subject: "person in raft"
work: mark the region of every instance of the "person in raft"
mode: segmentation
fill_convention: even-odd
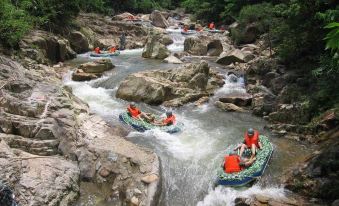
[[[186,32],[188,32],[188,26],[186,25],[184,25],[183,31]]]
[[[175,124],[176,119],[172,112],[171,111],[167,111],[166,114],[166,118],[160,122],[155,122],[154,125],[159,126],[169,126]]]
[[[240,156],[235,153],[230,153],[224,157],[224,162],[223,166],[225,174],[226,173],[232,173],[239,172],[245,168],[251,166],[256,159],[255,157],[251,159],[241,159]]]
[[[116,46],[111,46],[113,47],[110,47],[108,51],[111,53],[115,53],[117,49]]]
[[[239,156],[242,157],[242,155],[245,149],[251,149],[251,155],[250,159],[252,159],[255,157],[257,148],[258,149],[262,149],[262,146],[259,140],[259,133],[258,131],[253,129],[254,128],[249,128],[245,134],[243,143],[237,146],[234,150],[236,150],[240,148],[240,152]]]
[[[144,113],[139,110],[136,106],[134,102],[132,102],[132,104],[131,102],[127,108],[127,111],[129,115],[133,118],[143,121],[145,120],[149,122],[155,121],[154,120],[154,118],[150,117],[149,114]]]
[[[94,51],[96,54],[100,54],[101,52],[101,51],[99,47],[96,47],[94,50]]]
[[[210,30],[214,30],[215,29],[215,25],[214,22],[212,22],[209,24],[209,28]]]

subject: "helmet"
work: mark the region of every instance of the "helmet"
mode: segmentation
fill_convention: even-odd
[[[131,102],[130,105],[132,107],[136,107],[136,106],[135,102]]]
[[[166,114],[166,116],[172,116],[172,112],[171,111],[167,111]]]
[[[247,133],[249,136],[253,136],[254,135],[254,131],[253,128],[249,128],[247,131]]]

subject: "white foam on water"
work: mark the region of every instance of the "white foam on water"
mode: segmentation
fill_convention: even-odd
[[[88,82],[77,82],[69,80],[67,77],[64,84],[70,86],[73,90],[73,94],[75,95],[84,101],[89,105],[91,110],[94,112],[104,116],[111,115],[118,116],[119,113],[123,110],[121,106],[121,104],[111,97],[111,93],[115,90],[114,89],[96,88],[92,87],[91,84],[106,78],[108,77],[103,77],[99,79],[94,81]]]
[[[120,51],[121,56],[123,54],[139,54],[140,53],[141,54],[143,50],[143,48],[138,48],[136,49],[128,49]]]
[[[247,94],[244,82],[243,77],[239,77],[235,82],[234,80],[235,76],[233,75],[226,75],[225,78],[225,83],[222,88],[221,88],[214,94],[217,96],[223,95],[236,93],[237,94]]]
[[[201,201],[197,203],[197,206],[233,206],[235,205],[234,201],[237,197],[241,197],[250,198],[254,195],[263,195],[268,196],[272,198],[284,198],[285,196],[285,190],[281,187],[271,187],[263,188],[257,185],[253,186],[244,190],[238,190],[233,188],[221,186],[219,186],[214,189],[210,189],[208,195],[205,196],[204,200]]]

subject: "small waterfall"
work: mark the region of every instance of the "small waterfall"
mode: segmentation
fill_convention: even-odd
[[[173,41],[173,44],[169,45],[168,48],[171,52],[179,52],[184,51],[184,45],[185,37],[181,34],[181,30],[179,29],[169,29],[165,30],[168,31]]]
[[[237,77],[237,76],[233,74],[228,74],[230,75],[225,75],[225,83],[222,88],[221,88],[216,92],[216,96],[229,95],[245,95],[247,94],[244,81],[244,77],[243,76]]]

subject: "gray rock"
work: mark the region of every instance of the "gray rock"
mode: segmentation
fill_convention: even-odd
[[[160,40],[162,38],[161,34],[157,33],[156,34],[152,34],[148,37],[147,42],[143,51],[142,56],[142,57],[147,58],[164,59],[170,55],[170,51],[168,50],[166,46],[161,43]]]
[[[167,63],[178,64],[182,64],[183,62],[179,59],[176,57],[171,55],[171,56],[168,57],[164,59],[164,62]]]
[[[200,36],[189,37],[185,39],[184,44],[184,51],[185,51],[193,55],[197,55],[201,56],[206,55],[213,56],[217,56],[222,53],[223,49],[223,47],[220,40],[209,36],[199,35]]]
[[[71,31],[69,38],[70,44],[73,50],[78,53],[81,53],[89,51],[89,46],[90,46],[88,38],[82,33],[79,31],[73,31],[72,33]]]
[[[215,101],[215,106],[223,110],[223,111],[232,112],[245,112],[245,110],[231,103],[225,103],[218,101],[216,103]]]
[[[141,72],[129,75],[120,85],[116,94],[117,97],[129,101],[143,102],[157,105],[166,102],[169,104],[181,106],[183,104],[193,101],[195,101],[202,97],[207,95],[205,91],[206,90],[209,78],[209,67],[206,62],[202,62],[199,64],[194,64],[184,65],[183,67],[171,70],[158,70],[147,72]],[[213,87],[217,88],[218,86]],[[173,101],[175,102],[168,102]]]
[[[245,56],[240,50],[236,49],[225,53],[222,53],[219,57],[216,62],[220,64],[227,65],[238,62],[239,63],[244,63],[245,61]]]
[[[151,13],[150,18],[150,19],[153,25],[157,27],[166,28],[170,25],[169,24],[168,22],[161,12],[157,10],[155,10]]]

